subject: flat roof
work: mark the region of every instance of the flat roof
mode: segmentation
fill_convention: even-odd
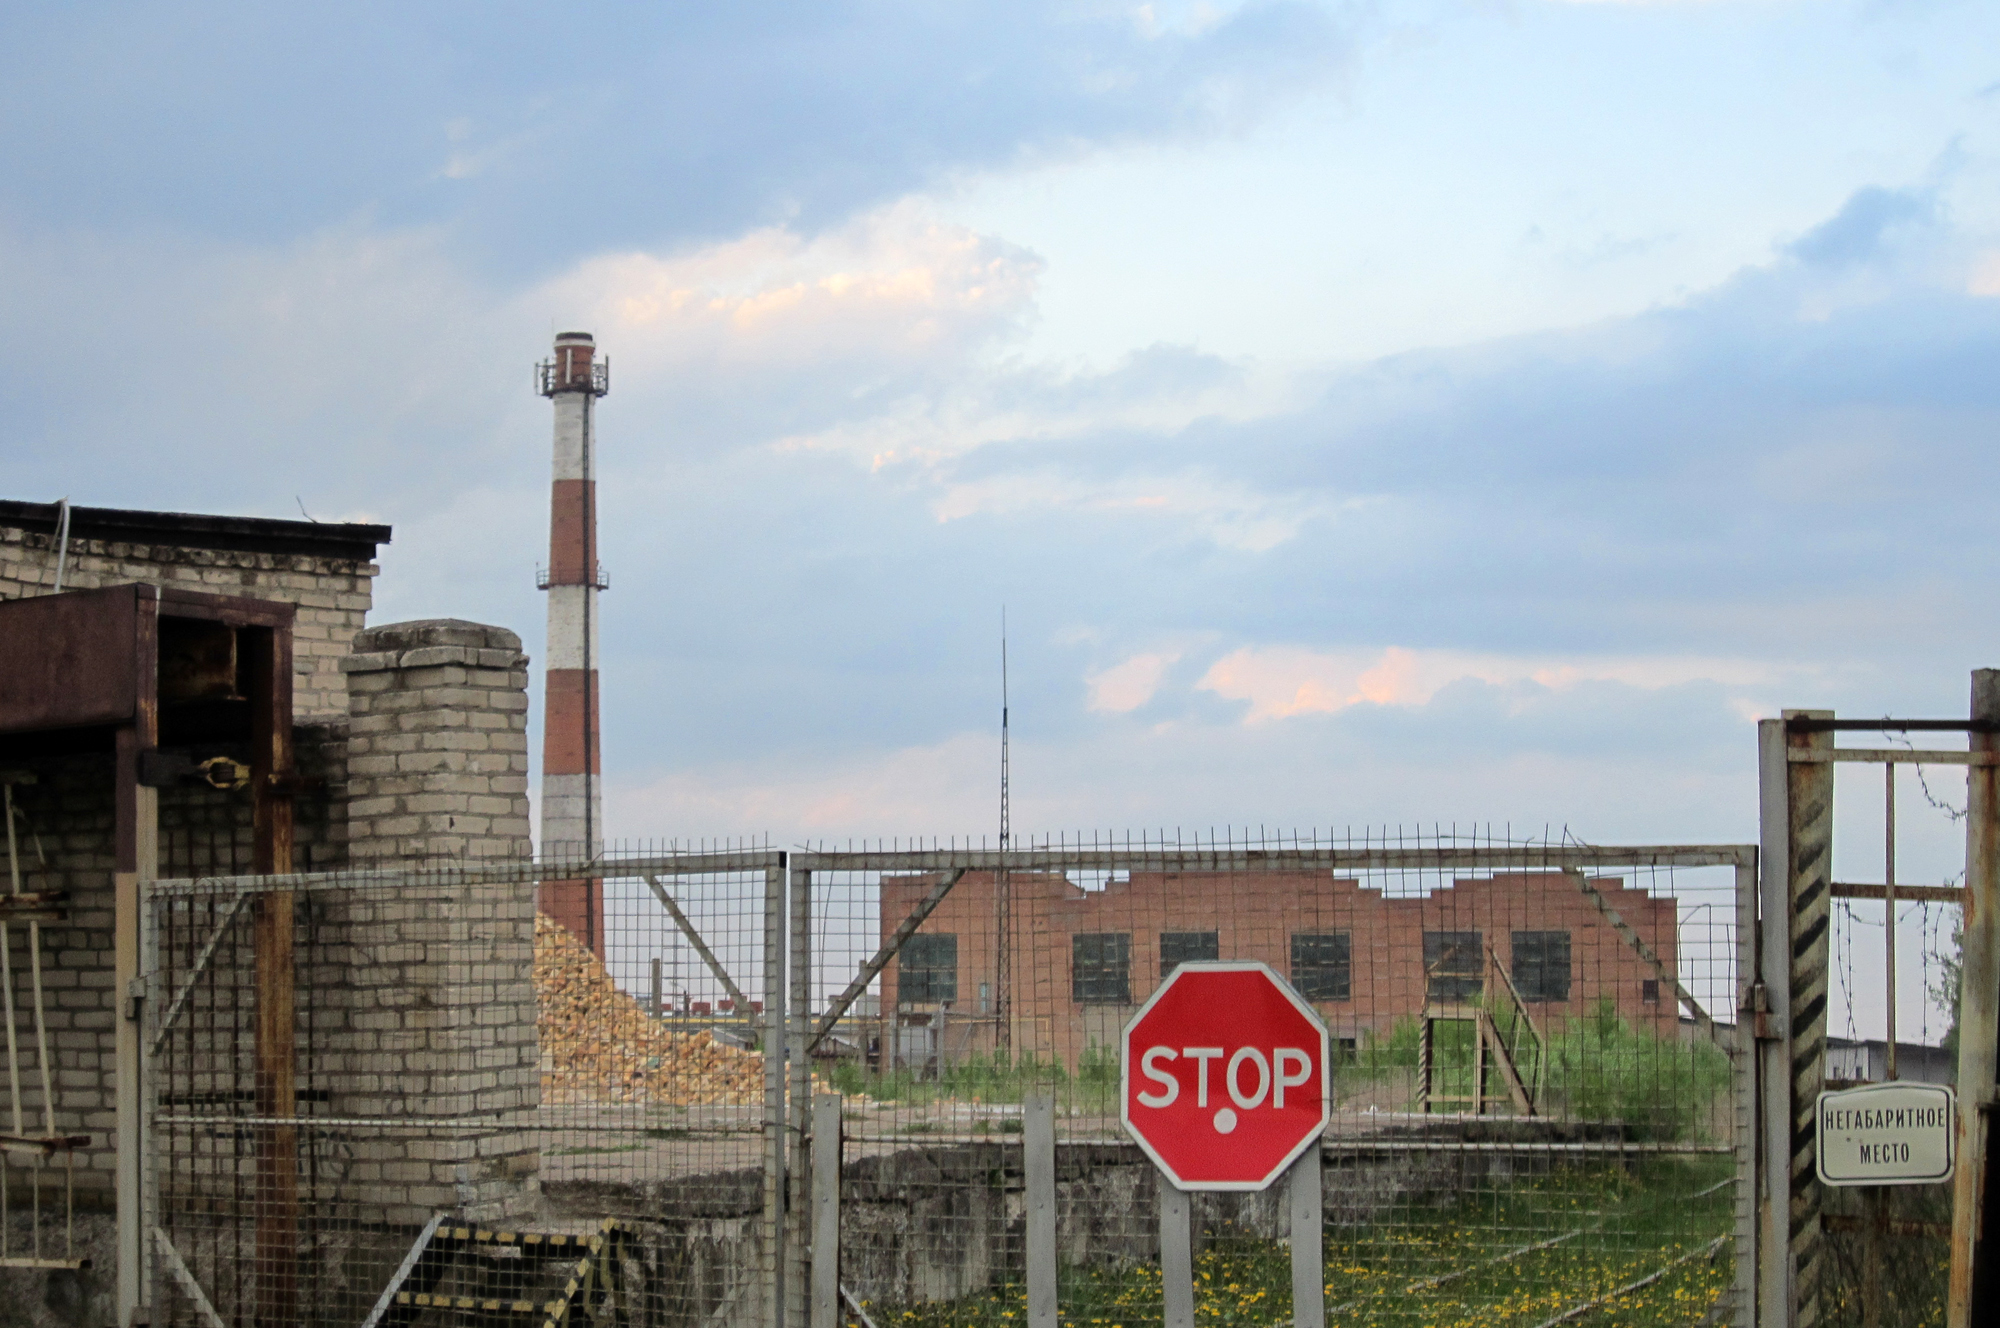
[[[372,562],[378,546],[392,541],[390,525],[306,521],[70,506],[70,533],[73,538],[203,549],[307,556]],[[51,535],[57,532],[60,505],[0,499],[0,525]]]

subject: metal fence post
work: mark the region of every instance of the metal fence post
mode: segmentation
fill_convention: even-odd
[[[814,1095],[811,1144],[811,1203],[812,1223],[809,1328],[840,1328],[839,1247],[842,1150],[842,1097],[834,1093]]]
[[[1288,1179],[1294,1328],[1326,1328],[1326,1302],[1323,1269],[1322,1154],[1321,1141],[1317,1140],[1292,1166]]]
[[[1967,851],[1962,925],[1958,1087],[1952,1245],[1947,1321],[1951,1328],[1968,1328],[1989,1320],[2000,1280],[1983,1229],[1984,1207],[1989,1201],[1989,1113],[1995,1097],[1997,1038],[2000,1034],[2000,769],[1990,765],[1968,766]],[[1976,721],[2000,721],[2000,670],[1981,669],[1972,673],[1971,718]],[[2000,751],[2000,735],[1972,732],[1968,744],[1974,752]]]
[[[1736,960],[1739,989],[1737,1005],[1733,1069],[1735,1081],[1734,1143],[1736,1152],[1734,1321],[1738,1328],[1756,1328],[1759,1281],[1759,1129],[1761,1118],[1758,1098],[1760,1045],[1757,1036],[1760,973],[1757,918],[1758,888],[1755,862],[1739,862],[1735,869]]]
[[[1058,1320],[1057,1209],[1055,1169],[1054,1094],[1037,1091],[1025,1098],[1023,1127],[1026,1206],[1027,1328],[1056,1328]]]
[[[1787,763],[1788,787],[1790,1048],[1789,1074],[1791,1127],[1789,1192],[1794,1296],[1798,1328],[1812,1328],[1820,1322],[1824,1248],[1820,1194],[1814,1156],[1817,1098],[1824,1085],[1824,1056],[1830,972],[1829,955],[1834,768],[1830,762]],[[1832,732],[1786,733],[1787,748],[1829,748],[1835,745]],[[1829,711],[1785,711],[1786,717],[1833,718]]]
[[[763,1107],[765,1167],[763,1205],[762,1321],[769,1328],[784,1328],[786,1261],[784,1255],[787,1151],[785,1098],[786,1088],[786,1031],[785,1006],[786,936],[785,920],[787,868],[781,865],[765,869],[763,957],[764,998],[763,1041],[765,1082]]]
[[[1782,720],[1764,720],[1759,723],[1760,812],[1759,889],[1762,924],[1758,934],[1758,970],[1762,987],[1762,1018],[1751,1016],[1758,1061],[1759,1150],[1761,1163],[1757,1324],[1762,1328],[1790,1328],[1794,1321],[1790,1195],[1792,1123],[1791,1119],[1789,1022],[1792,1011],[1789,926],[1791,866],[1787,742]]]
[[[791,855],[787,855],[790,994],[787,1025],[788,1101],[786,1136],[788,1159],[785,1315],[787,1323],[803,1324],[807,1319],[808,1243],[812,1222],[808,1195],[807,1132],[812,1102],[808,1048],[811,1029],[811,871],[793,864]]]

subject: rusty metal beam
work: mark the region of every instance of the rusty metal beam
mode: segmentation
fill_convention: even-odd
[[[830,1005],[815,1027],[803,1049],[808,1056],[830,1032],[848,1009],[964,875],[964,868],[944,872],[934,887],[860,971],[855,979]]]
[[[1896,899],[1900,902],[1934,902],[1962,905],[1965,898],[1965,888],[1957,886],[1914,886],[1898,883],[1894,888]],[[1887,888],[1881,884],[1835,882],[1832,886],[1832,897],[1837,898],[1883,900],[1887,899]]]
[[[671,895],[659,881],[657,873],[647,873],[642,878],[660,903],[665,907],[683,935],[731,997],[734,1009],[747,1015],[752,1011],[752,1005]]]
[[[1851,763],[1867,764],[1946,765],[1980,766],[2000,763],[2000,753],[1973,751],[1839,748],[1804,749],[1794,748],[1787,753],[1787,762],[1800,764]]]
[[[292,699],[292,644],[288,629],[258,628],[243,630],[251,702],[254,869],[262,874],[283,874],[291,871],[294,833]],[[295,894],[280,889],[257,897],[254,919],[256,988],[255,1081],[258,1114],[283,1121],[295,1116],[297,1063],[294,932]],[[296,1127],[275,1124],[257,1132],[256,1316],[259,1323],[273,1328],[298,1322],[296,1277],[299,1254],[298,1144]]]

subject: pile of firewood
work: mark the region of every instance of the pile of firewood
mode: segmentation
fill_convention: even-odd
[[[651,1018],[636,999],[619,990],[603,963],[566,928],[537,913],[534,973],[544,1103],[596,1101],[669,1103],[683,1105],[751,1105],[762,1101],[764,1064],[761,1054],[718,1043],[708,1032],[672,1033]]]

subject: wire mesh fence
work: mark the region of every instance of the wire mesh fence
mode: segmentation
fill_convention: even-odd
[[[756,844],[620,850],[590,863],[434,864],[263,878],[214,875],[158,882],[147,907],[147,1136],[154,1323],[444,1324],[583,1311],[650,1326],[807,1323],[811,1175],[834,1158],[808,1152],[810,1099],[840,1095],[837,1287],[850,1322],[1005,1323],[1022,1318],[1025,1279],[1023,1101],[1055,1096],[1061,1318],[1074,1324],[1160,1321],[1158,1180],[1118,1124],[1118,1032],[1174,965],[1204,959],[1262,960],[1320,1013],[1337,1047],[1335,1120],[1323,1140],[1326,1298],[1339,1323],[1539,1323],[1602,1300],[1679,1323],[1732,1280],[1726,1245],[1740,1196],[1731,1057],[1708,1012],[1735,1007],[1739,849],[1602,849],[1436,834],[1398,839],[1124,838],[1018,843],[1005,852],[947,844],[780,851]],[[1202,1195],[1195,1206],[1201,1321],[1278,1323],[1291,1316],[1281,1196]],[[537,882],[592,881],[602,932],[579,934],[536,914]]]
[[[603,937],[577,936],[535,911],[536,880],[566,879],[584,864],[520,864],[510,870],[454,864],[285,878],[223,878],[164,883],[150,902],[149,1134],[155,1323],[452,1323],[465,1314],[546,1316],[566,1300],[614,1305],[640,1323],[757,1322],[771,1247],[766,1232],[767,1081],[762,992],[767,979],[766,870],[686,870],[684,855],[636,854],[627,867],[599,864]],[[573,1289],[580,1266],[595,1259],[596,1281]],[[680,963],[694,943],[705,957],[698,967]]]
[[[1055,1094],[1062,1315],[1074,1324],[1161,1321],[1157,1172],[1119,1126],[1119,1032],[1178,963],[1261,960],[1318,1010],[1337,1048],[1336,1114],[1324,1140],[1325,1297],[1337,1323],[1540,1323],[1601,1299],[1666,1324],[1700,1316],[1734,1278],[1725,1242],[1737,1219],[1738,1129],[1729,1034],[1708,1012],[1735,1009],[1741,852],[1605,851],[1445,833],[1384,839],[1086,839],[1022,845],[1003,856],[934,851],[929,869],[877,864],[814,873],[814,1000],[832,999],[953,873],[966,868],[817,1049],[821,1074],[844,1095],[841,1276],[856,1305],[879,1321],[1004,1324],[1024,1314],[1021,1103],[1033,1091]],[[1292,1312],[1282,1193],[1201,1196],[1196,1202],[1197,1314],[1202,1322],[1285,1323]]]

